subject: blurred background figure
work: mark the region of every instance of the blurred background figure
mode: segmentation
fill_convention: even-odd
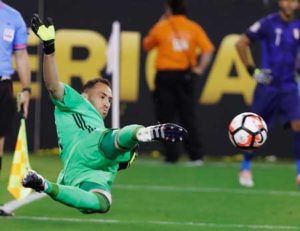
[[[254,77],[257,82],[253,100],[252,111],[258,114],[264,118],[269,127],[271,126],[275,117],[279,115],[282,123],[286,127],[290,127],[293,132],[294,145],[293,149],[297,160],[297,182],[300,186],[300,100],[297,88],[297,78],[299,78],[300,72],[297,63],[297,55],[300,44],[300,21],[295,18],[295,12],[299,6],[298,0],[278,0],[279,12],[271,14],[255,22],[240,38],[236,45],[238,52],[243,63],[246,67],[250,75]],[[253,156],[252,153],[245,153],[241,166],[239,181],[241,185],[248,187],[254,186],[254,182],[252,176],[250,161]],[[257,40],[261,41],[262,47],[262,60],[260,68],[256,68],[249,60],[247,54],[247,50],[252,43]]]
[[[1,170],[4,147],[5,136],[11,131],[12,127],[13,116],[15,111],[15,103],[13,96],[12,75],[14,72],[12,64],[12,58],[15,54],[16,66],[22,87],[22,91],[20,97],[21,103],[23,106],[23,113],[25,117],[27,117],[31,90],[30,86],[31,80],[31,76],[29,63],[29,59],[27,51],[27,40],[28,34],[26,25],[20,13],[8,5],[0,1],[0,172]]]
[[[198,119],[196,111],[196,105],[195,78],[202,75],[209,64],[213,53],[214,47],[202,27],[195,22],[188,19],[186,15],[187,11],[185,0],[167,0],[165,7],[165,13],[161,18],[151,29],[143,42],[144,48],[147,52],[153,48],[158,48],[158,53],[156,63],[156,71],[154,98],[155,110],[156,116],[159,123],[174,122],[179,118],[179,123],[187,129],[189,133],[189,137],[184,144],[190,158],[192,165],[202,165],[203,163],[200,136],[200,132],[198,126]],[[179,158],[179,150],[176,144],[165,144],[165,161],[169,163],[175,163]],[[196,52],[199,47],[202,53],[199,63],[197,61],[197,54]]]

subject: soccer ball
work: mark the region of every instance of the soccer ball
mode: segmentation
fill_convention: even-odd
[[[239,114],[233,118],[229,125],[229,129],[228,131],[229,137],[231,141],[234,146],[244,150],[252,150],[256,149],[260,147],[264,144],[267,139],[268,128],[264,120],[258,115],[254,113],[250,112],[246,112]]]

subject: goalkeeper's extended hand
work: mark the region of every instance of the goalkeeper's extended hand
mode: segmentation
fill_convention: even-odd
[[[271,83],[273,79],[272,72],[270,69],[262,69],[256,68],[252,66],[248,66],[247,69],[249,73],[256,81],[256,82],[267,85]]]
[[[31,26],[32,30],[40,39],[43,43],[43,49],[45,54],[50,54],[54,53],[55,49],[55,29],[53,25],[53,19],[48,17],[46,20],[46,26],[40,19],[38,14],[33,14],[33,16],[31,20]]]

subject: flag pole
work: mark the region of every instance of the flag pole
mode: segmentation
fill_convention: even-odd
[[[112,103],[112,128],[119,128],[120,126],[120,91],[120,82],[119,84],[120,75],[120,24],[118,21],[114,21],[112,27],[112,31],[111,35],[109,39],[107,51],[107,64],[106,73],[111,74],[112,76],[112,92],[113,96]]]

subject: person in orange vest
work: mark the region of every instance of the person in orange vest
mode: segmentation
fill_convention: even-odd
[[[189,134],[189,138],[185,140],[184,144],[191,160],[190,165],[203,165],[203,160],[202,147],[200,139],[200,132],[197,121],[199,120],[196,112],[197,100],[196,102],[197,95],[195,90],[196,78],[201,77],[210,63],[214,50],[214,46],[201,26],[195,22],[186,17],[187,9],[185,0],[167,0],[165,13],[161,18],[151,29],[143,41],[144,48],[147,52],[156,47],[158,51],[155,65],[156,69],[155,88],[153,96],[156,116],[159,123],[164,123],[167,121],[174,122],[179,119],[180,124],[188,130]],[[178,161],[179,157],[179,150],[176,144],[165,143],[165,161],[168,163],[174,163]],[[201,57],[197,63],[197,49],[201,49]]]

